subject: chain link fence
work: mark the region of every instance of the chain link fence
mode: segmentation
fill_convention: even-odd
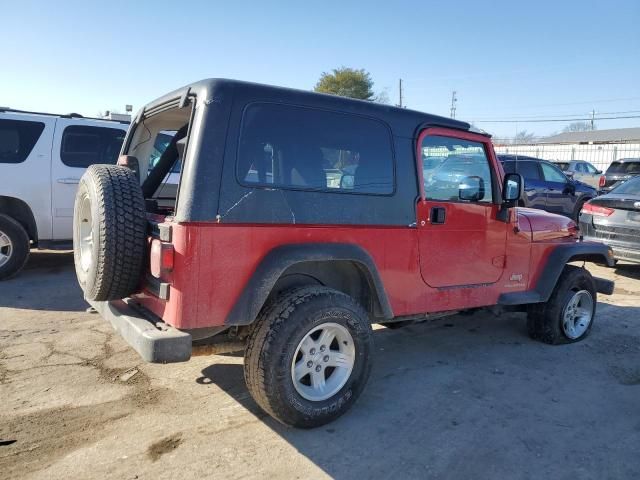
[[[497,154],[515,154],[529,156],[554,161],[585,160],[604,172],[612,162],[624,158],[640,158],[640,139],[635,143],[614,143],[592,144],[544,144],[540,143],[522,144],[509,144],[501,143],[499,139],[494,139],[494,146]]]

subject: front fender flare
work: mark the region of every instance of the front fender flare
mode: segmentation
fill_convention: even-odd
[[[564,268],[568,262],[581,260],[607,264],[610,268],[615,264],[611,249],[605,244],[594,242],[575,242],[577,243],[558,244],[547,258],[546,262],[533,289],[522,292],[502,293],[498,299],[498,305],[518,305],[545,302],[549,299]],[[613,287],[611,283],[600,279],[595,279],[597,288],[600,293],[610,294]]]

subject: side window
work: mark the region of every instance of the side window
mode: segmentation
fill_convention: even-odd
[[[522,175],[523,179],[534,180],[540,180],[541,178],[538,166],[535,162],[527,161],[516,162],[516,172]]]
[[[249,105],[244,112],[237,161],[237,179],[242,184],[252,186],[260,185],[274,187],[309,190],[342,191],[369,194],[391,194],[394,190],[394,167],[390,131],[382,122],[358,116],[306,108],[266,103],[255,103]]]
[[[119,155],[120,149],[126,133],[124,130],[102,127],[74,125],[65,128],[62,136],[60,156],[63,163],[69,167],[82,168],[86,168],[93,164],[115,164]]]
[[[484,188],[484,194],[477,200],[483,202],[492,202],[492,188],[491,171],[484,147],[482,143],[441,136],[425,136],[421,145],[423,177],[426,198],[433,200],[454,201],[460,199],[460,191],[471,183],[480,181]]]
[[[20,163],[25,161],[31,152],[45,127],[45,123],[28,121],[2,119],[0,122],[0,163]]]
[[[152,150],[149,159],[149,171],[155,167],[176,133],[176,131],[161,131],[156,136]],[[171,173],[180,173],[181,167],[182,159],[178,158],[172,168]]]
[[[587,172],[586,165],[583,163],[577,163],[576,166],[576,171],[580,173],[585,173]]]
[[[593,174],[594,174],[598,171],[594,166],[589,163],[585,163],[584,166],[585,167],[587,172]]]
[[[547,163],[541,163],[543,174],[546,181],[562,183],[566,183],[566,178],[562,172],[558,169],[552,165]]]

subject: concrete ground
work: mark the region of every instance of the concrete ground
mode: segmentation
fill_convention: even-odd
[[[487,478],[640,479],[640,267],[622,266],[614,270],[588,266],[594,273],[617,280],[616,294],[599,299],[597,321],[589,338],[579,344],[552,347],[528,339],[522,314],[496,316],[488,313],[451,317],[398,330],[375,330],[375,365],[367,389],[352,410],[336,422],[316,430],[302,431],[283,427],[261,412],[251,399],[243,382],[241,355],[198,356],[186,364],[145,365],[108,324],[95,314],[86,313],[69,253],[34,253],[24,273],[0,285],[0,479],[53,479],[292,478]]]

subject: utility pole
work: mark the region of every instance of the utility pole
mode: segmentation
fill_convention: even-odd
[[[591,127],[592,132],[595,128],[595,124],[594,124],[596,112],[594,108],[591,113],[591,122],[590,120]]]
[[[402,84],[402,80],[400,77],[399,82],[399,102],[398,106],[401,108],[403,108],[403,95]]]
[[[451,102],[450,115],[451,118],[455,119],[456,106],[457,102],[457,93],[454,89],[452,92]]]

